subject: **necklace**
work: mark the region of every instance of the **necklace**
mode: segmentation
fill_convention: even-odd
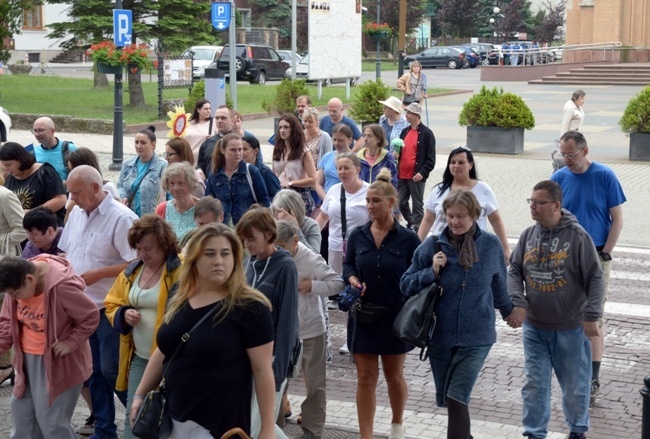
[[[143,285],[137,293],[131,295],[135,295],[135,302],[133,306],[136,310],[137,309],[139,308],[139,298],[141,294],[144,289],[147,289],[147,285],[151,282],[154,277],[158,273],[165,263],[165,261],[163,261],[156,270]],[[136,283],[135,288],[139,287]],[[143,269],[143,275],[144,273],[144,267]],[[142,276],[139,277],[142,278]]]

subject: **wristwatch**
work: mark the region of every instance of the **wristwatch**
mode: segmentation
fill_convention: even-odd
[[[603,251],[600,251],[599,254],[600,258],[604,261],[611,261],[612,259],[611,254]]]

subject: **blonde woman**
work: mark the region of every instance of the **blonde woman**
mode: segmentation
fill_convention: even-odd
[[[419,61],[413,61],[410,65],[410,72],[405,74],[397,80],[397,90],[404,92],[404,96],[402,102],[405,107],[414,102],[422,104],[423,100],[427,98],[427,79],[425,74],[421,72],[422,67]]]
[[[231,229],[222,224],[208,224],[197,230],[187,245],[187,254],[181,269],[178,290],[171,302],[157,335],[158,348],[153,352],[136,392],[130,414],[132,424],[145,396],[160,383],[165,368],[168,411],[173,423],[172,439],[191,438],[200,439],[219,438],[232,427],[239,427],[250,434],[252,392],[254,387],[261,413],[262,427],[258,437],[262,439],[274,438],[274,406],[275,388],[272,368],[273,340],[273,326],[269,301],[262,294],[246,285],[242,262],[243,250],[239,239]],[[211,312],[216,313],[192,332],[192,336],[181,348],[173,362],[169,360],[181,342],[182,335],[189,331],[202,317]]]

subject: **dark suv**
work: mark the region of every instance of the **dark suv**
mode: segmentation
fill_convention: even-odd
[[[253,83],[263,84],[268,80],[283,80],[285,71],[290,66],[283,61],[275,50],[268,46],[241,44],[236,44],[236,57],[235,65],[237,80],[244,80]],[[223,49],[219,58],[216,63],[216,67],[225,72],[229,72],[230,53],[230,49],[227,44]]]

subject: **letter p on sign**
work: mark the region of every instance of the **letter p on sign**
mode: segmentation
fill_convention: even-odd
[[[122,47],[132,44],[132,10],[115,9],[113,10],[114,40],[115,46]]]

